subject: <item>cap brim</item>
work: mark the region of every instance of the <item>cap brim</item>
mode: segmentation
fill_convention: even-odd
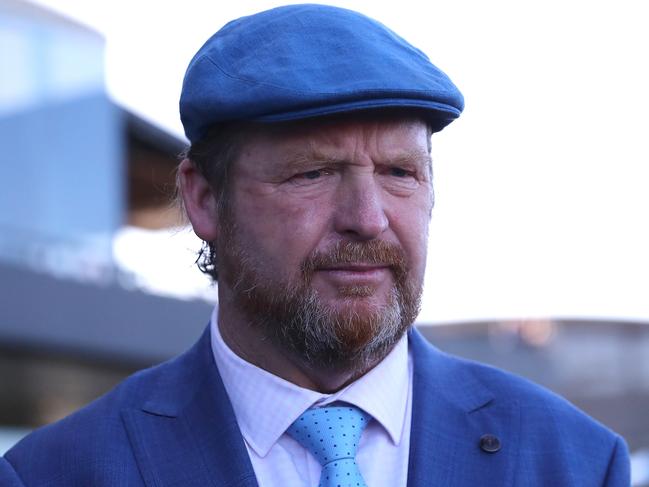
[[[258,116],[252,121],[264,123],[275,123],[293,121],[341,114],[384,109],[391,109],[408,111],[413,110],[433,125],[434,132],[440,130],[460,116],[461,111],[454,107],[446,104],[431,101],[400,98],[385,98],[372,100],[363,100],[308,108]]]

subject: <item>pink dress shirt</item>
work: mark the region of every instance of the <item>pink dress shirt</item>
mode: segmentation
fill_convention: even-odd
[[[362,436],[356,459],[368,487],[397,487],[406,485],[409,451],[412,387],[412,359],[409,354],[407,336],[403,337],[387,357],[364,376],[334,394],[324,394],[300,387],[247,362],[235,354],[222,340],[217,322],[218,308],[214,309],[211,322],[211,341],[214,358],[232,405],[260,487],[317,487],[320,477],[321,466],[307,450],[284,432],[307,408],[343,401],[361,408],[373,417]]]

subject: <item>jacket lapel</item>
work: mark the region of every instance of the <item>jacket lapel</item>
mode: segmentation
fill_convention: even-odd
[[[170,485],[228,487],[258,487],[241,433],[212,357],[208,328],[195,346],[185,354],[149,373],[148,381],[142,383],[144,399],[141,407],[122,410],[122,415],[144,483],[149,487],[160,487]],[[472,367],[431,347],[417,331],[412,330],[410,340],[414,359],[413,402],[408,482],[408,487],[451,486],[507,486],[512,484],[519,438],[519,408],[517,402],[499,400],[480,382]],[[495,435],[500,441],[500,450],[488,454],[480,446],[480,438],[487,434]]]
[[[477,379],[474,367],[461,360],[450,357],[429,345],[419,332],[412,330],[410,337],[414,363],[413,390],[413,402],[408,480],[408,487],[451,486],[507,486],[512,484],[519,438],[519,408],[516,402],[499,400]],[[500,449],[491,453],[484,451],[495,448],[481,448],[481,438],[485,435],[493,435],[500,441]]]
[[[258,487],[242,436],[240,432],[230,403],[213,360],[210,344],[209,326],[197,344],[188,352],[153,372],[156,380],[153,385],[149,379],[142,387],[152,388],[141,408],[124,409],[122,415],[140,471],[146,485],[160,487],[170,485],[219,487],[223,486]]]

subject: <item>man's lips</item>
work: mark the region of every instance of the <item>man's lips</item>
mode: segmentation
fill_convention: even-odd
[[[324,266],[316,269],[316,271],[339,272],[364,273],[377,271],[390,268],[390,266],[386,264],[376,264],[354,263],[342,263],[328,266]]]
[[[385,280],[390,270],[390,266],[383,264],[369,264],[341,263],[316,269],[316,273],[323,277],[326,280],[334,282],[338,285],[376,285]]]

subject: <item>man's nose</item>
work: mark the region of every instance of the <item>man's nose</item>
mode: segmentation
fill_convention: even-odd
[[[374,177],[357,177],[349,180],[340,186],[336,196],[335,232],[355,240],[370,240],[379,237],[390,225],[385,211],[383,190],[377,183]]]

